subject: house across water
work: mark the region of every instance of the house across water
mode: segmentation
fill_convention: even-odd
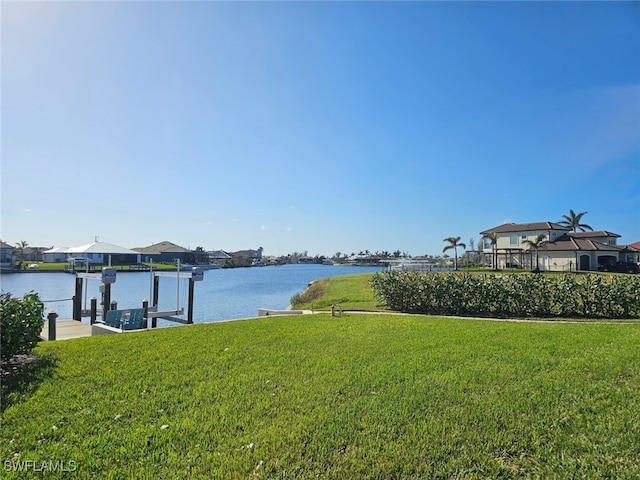
[[[619,262],[640,262],[640,249],[637,244],[629,245],[618,245],[620,235],[608,231],[572,232],[570,228],[553,222],[535,222],[533,223],[508,223],[480,232],[485,239],[494,233],[496,237],[495,245],[490,241],[485,242],[483,252],[489,264],[494,264],[497,269],[512,268],[535,269],[537,264],[540,270],[553,271],[594,271],[604,266]],[[544,235],[547,241],[542,243],[537,252],[528,244],[540,235]]]

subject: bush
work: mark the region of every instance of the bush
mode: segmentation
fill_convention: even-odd
[[[309,284],[308,288],[302,293],[297,293],[291,297],[290,301],[291,307],[298,307],[298,306],[310,303],[322,297],[324,293],[327,284],[327,280],[319,280]]]
[[[555,277],[531,274],[506,275],[502,274],[488,275],[453,274],[444,275],[436,273],[414,272],[377,272],[370,283],[374,292],[392,310],[412,313],[469,316],[504,317],[612,318],[640,318],[640,277],[626,276],[603,277],[599,275],[571,276]]]
[[[30,292],[22,298],[12,297],[10,293],[4,293],[0,295],[0,329],[1,335],[0,356],[3,361],[9,360],[16,355],[29,353],[37,343],[44,324],[43,314],[44,306],[36,292]]]

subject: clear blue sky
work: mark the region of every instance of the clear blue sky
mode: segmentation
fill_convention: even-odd
[[[263,247],[267,256],[306,250],[312,255],[400,249],[412,255],[441,254],[445,236],[479,239],[479,232],[506,222],[558,221],[570,209],[587,212],[585,223],[621,234],[620,243],[640,242],[640,4],[636,2],[501,3],[337,2],[165,2],[2,2],[2,232],[2,240],[12,244],[24,239],[32,246],[75,246],[100,240],[131,248],[168,240],[185,247],[233,250]]]

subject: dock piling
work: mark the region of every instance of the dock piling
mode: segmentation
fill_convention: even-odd
[[[73,298],[73,314],[72,318],[75,320],[80,321],[82,320],[82,300],[83,282],[83,278],[76,276],[75,281],[75,294]]]
[[[56,310],[50,310],[47,316],[48,324],[48,341],[55,341],[56,339],[56,320],[58,316],[58,314],[54,311]]]
[[[92,325],[96,323],[97,315],[97,301],[96,297],[91,297],[90,302],[91,300],[91,304],[90,323]]]
[[[148,313],[149,301],[146,299],[144,299],[142,305],[144,309],[144,319],[143,326],[145,329],[148,328]]]

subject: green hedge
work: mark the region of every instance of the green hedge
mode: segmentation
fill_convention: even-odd
[[[376,296],[390,308],[401,312],[442,315],[500,317],[549,317],[572,318],[640,318],[640,276],[569,275],[565,276],[549,276],[537,274],[491,274],[479,275],[454,273],[448,274],[408,271],[404,272],[388,271],[377,273],[372,277],[371,286]]]
[[[36,292],[30,292],[22,298],[12,297],[10,293],[4,293],[0,295],[0,358],[4,361],[10,360],[14,355],[29,353],[37,344],[44,323],[43,316],[44,306]]]

